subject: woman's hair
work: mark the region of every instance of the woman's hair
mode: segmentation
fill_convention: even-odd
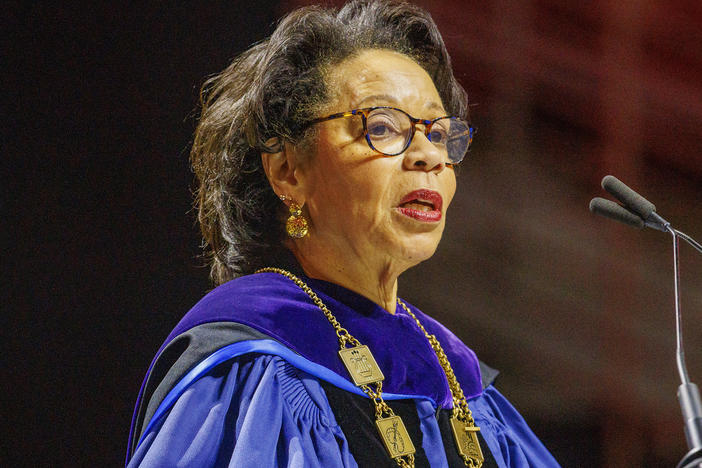
[[[367,49],[386,49],[407,55],[425,69],[431,77],[446,109],[452,115],[467,118],[467,96],[453,75],[449,56],[437,27],[428,12],[412,4],[397,1],[354,0],[338,10],[314,6],[297,9],[283,18],[271,36],[242,53],[222,72],[206,81],[201,92],[202,111],[191,152],[192,165],[198,180],[195,203],[214,282],[220,284],[240,275],[248,274],[274,261],[283,250],[285,208],[271,188],[262,167],[260,152],[275,152],[283,140],[295,144],[308,144],[315,135],[304,126],[331,97],[325,79],[329,68]]]

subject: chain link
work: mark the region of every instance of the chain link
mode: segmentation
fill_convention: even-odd
[[[415,464],[415,459],[414,454],[410,454],[410,455],[399,457],[394,458],[394,459],[401,468],[414,468]]]

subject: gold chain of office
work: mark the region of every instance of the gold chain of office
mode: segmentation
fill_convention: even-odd
[[[401,468],[414,468],[414,457],[415,449],[402,420],[382,398],[382,383],[384,377],[368,347],[363,345],[344,328],[313,290],[304,282],[286,270],[273,267],[266,267],[256,271],[256,273],[271,272],[280,274],[291,280],[307,294],[314,303],[323,313],[335,330],[340,344],[339,355],[356,385],[371,399],[375,407],[376,426],[389,455]],[[418,319],[398,297],[397,302],[415,321],[431,345],[446,376],[452,396],[454,406],[450,422],[458,450],[466,466],[472,468],[481,468],[484,459],[477,436],[480,428],[476,426],[465,397],[452,369],[447,357],[435,335],[430,335]]]

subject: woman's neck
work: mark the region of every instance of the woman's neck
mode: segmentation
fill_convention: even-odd
[[[397,277],[407,268],[398,268],[394,262],[373,262],[374,259],[345,255],[339,256],[337,252],[320,252],[318,248],[312,253],[293,245],[291,250],[305,273],[308,277],[322,280],[337,284],[357,293],[373,301],[391,314],[395,314],[397,295]]]

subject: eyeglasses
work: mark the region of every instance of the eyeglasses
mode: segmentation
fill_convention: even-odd
[[[365,139],[370,148],[386,156],[394,156],[403,153],[410,145],[417,130],[416,125],[420,124],[424,125],[424,135],[444,156],[444,163],[451,165],[460,163],[470,148],[475,130],[469,123],[462,119],[450,116],[440,117],[432,120],[418,119],[411,116],[401,109],[385,106],[377,106],[338,113],[309,121],[306,126],[334,119],[360,115],[362,120]]]

